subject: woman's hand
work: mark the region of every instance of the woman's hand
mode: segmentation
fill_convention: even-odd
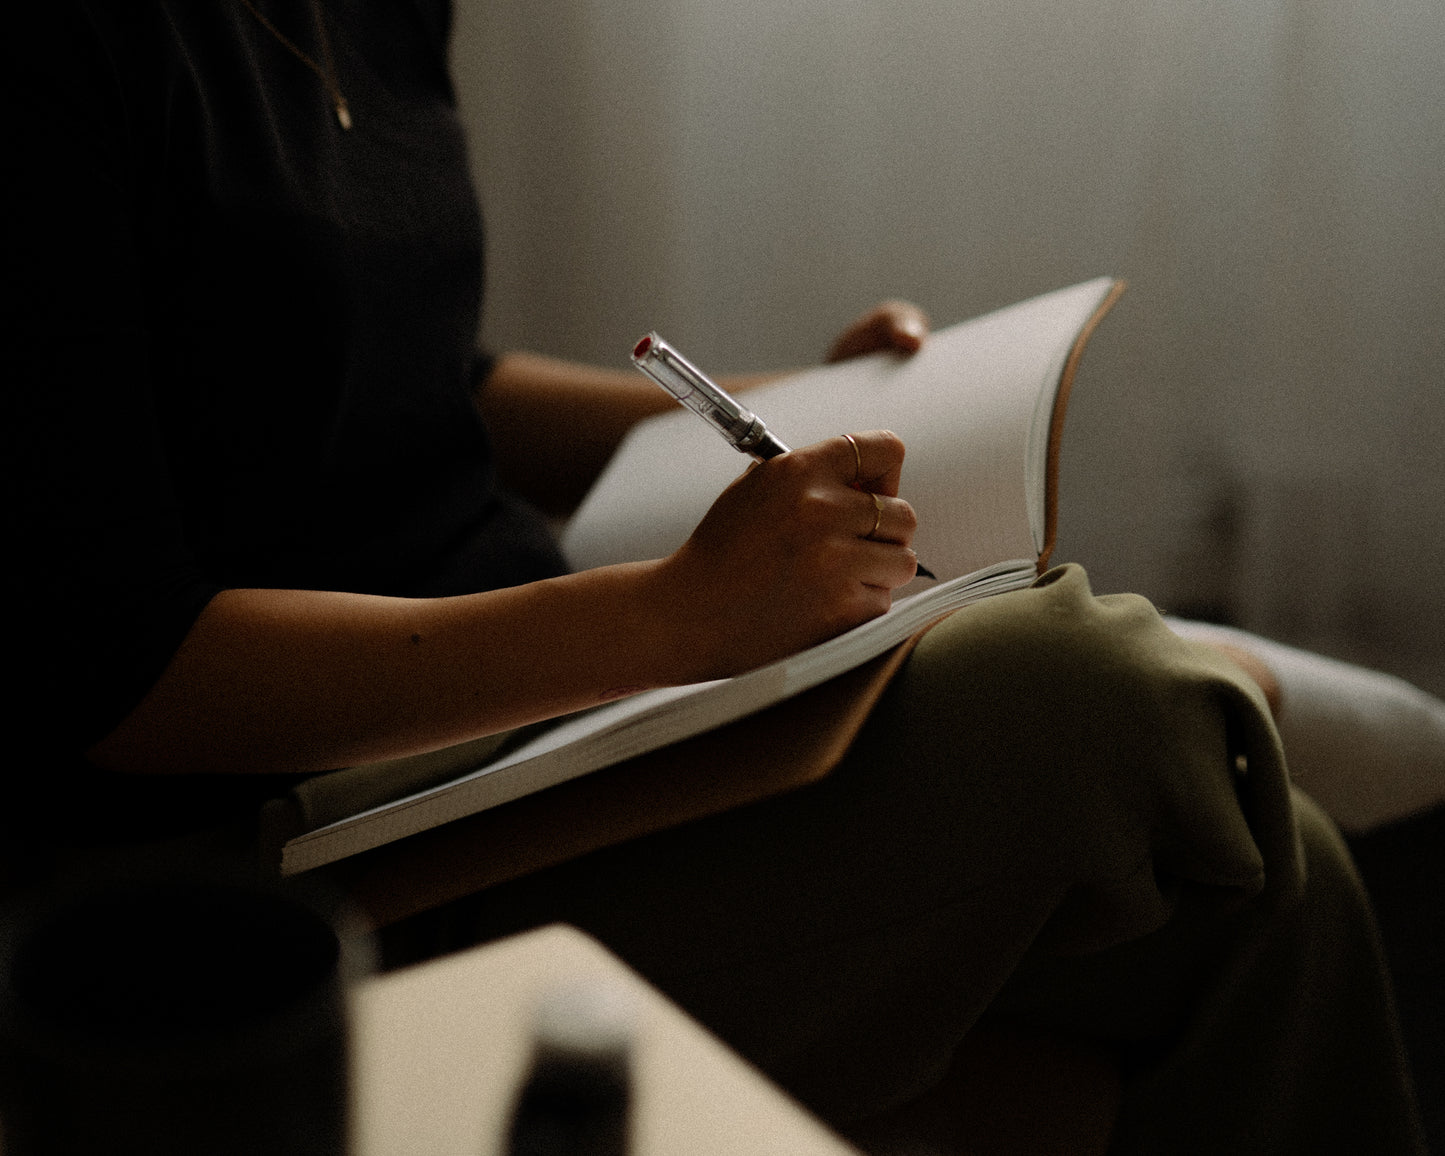
[[[874,352],[887,351],[911,354],[920,348],[929,330],[928,316],[917,306],[905,301],[892,300],[881,303],[856,319],[843,331],[830,348],[825,360],[832,363]]]
[[[671,627],[668,644],[677,647],[675,660],[698,680],[735,674],[804,649],[885,612],[891,604],[891,591],[914,578],[918,561],[910,546],[917,523],[911,505],[897,497],[904,455],[903,443],[891,432],[876,431],[832,438],[755,465],[722,493],[686,544],[659,565],[660,598]]]

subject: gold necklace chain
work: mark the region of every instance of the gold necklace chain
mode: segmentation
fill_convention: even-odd
[[[320,79],[331,97],[337,120],[341,128],[348,131],[352,128],[352,119],[347,102],[337,79],[335,64],[326,30],[324,16],[314,0],[311,5],[324,60],[324,67],[314,60],[285,35],[249,0],[241,0],[242,4],[267,31]]]

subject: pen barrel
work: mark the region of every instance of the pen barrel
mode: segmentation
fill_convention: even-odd
[[[683,405],[697,414],[738,450],[763,460],[788,452],[788,447],[773,436],[758,417],[738,402],[675,349],[654,332],[646,335],[634,347],[632,358],[636,366]]]
[[[754,452],[752,446],[760,443],[769,435],[761,421],[749,411],[735,412],[715,404],[704,396],[695,394],[682,402],[715,428],[721,435],[738,449],[750,453]]]

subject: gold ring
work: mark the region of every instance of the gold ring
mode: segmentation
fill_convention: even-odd
[[[850,485],[857,485],[861,480],[861,454],[857,443],[853,436],[845,433],[841,435],[852,447],[855,458],[855,477]]]
[[[880,497],[876,493],[870,494],[875,506],[875,520],[873,525],[868,534],[863,537],[870,539],[877,533],[880,527],[883,514],[883,504]]]

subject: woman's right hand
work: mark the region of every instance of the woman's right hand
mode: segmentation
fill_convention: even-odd
[[[897,496],[905,450],[900,438],[888,431],[873,431],[832,438],[776,457],[751,468],[722,493],[684,546],[658,565],[662,609],[671,626],[667,644],[676,647],[675,658],[692,681],[733,675],[795,653],[887,611],[893,590],[914,578],[918,561],[910,546],[917,523],[911,505]]]

